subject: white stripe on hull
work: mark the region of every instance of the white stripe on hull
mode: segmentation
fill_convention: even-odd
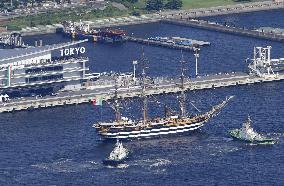
[[[107,138],[117,138],[121,139],[132,138],[142,138],[154,136],[172,134],[181,133],[195,130],[203,126],[204,122],[200,122],[202,123],[198,123],[187,125],[175,127],[162,128],[158,129],[154,129],[137,131],[124,132],[112,133],[103,133],[102,135]]]
[[[117,138],[121,139],[134,138],[145,138],[153,136],[163,135],[172,134],[182,133],[195,130],[201,127],[202,126],[197,126],[199,127],[189,128],[191,129],[186,129],[175,131],[164,132],[156,133],[142,134],[136,135],[122,136],[120,135],[111,137],[109,136],[106,138]]]

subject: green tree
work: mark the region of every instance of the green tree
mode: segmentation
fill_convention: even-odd
[[[4,2],[0,2],[0,9],[5,8]]]
[[[147,0],[146,5],[146,9],[149,10],[157,10],[157,11],[161,10],[164,6],[163,1],[161,0]]]
[[[13,8],[18,8],[19,4],[19,2],[17,1],[13,1]]]
[[[22,4],[25,6],[27,6],[27,5],[29,2],[29,0],[22,0]]]
[[[137,0],[125,0],[131,3],[135,3],[139,1]]]
[[[30,27],[35,27],[37,25],[32,21],[30,21]]]
[[[131,12],[131,15],[136,16],[140,16],[141,15],[139,11],[135,10]]]
[[[167,0],[169,1],[165,4],[165,8],[170,9],[178,9],[182,8],[183,3],[182,0]]]

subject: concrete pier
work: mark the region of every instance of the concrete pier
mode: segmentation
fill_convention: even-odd
[[[162,20],[162,16],[158,14],[147,14],[149,15],[134,16],[111,18],[99,19],[87,21],[82,21],[83,24],[88,24],[92,28],[97,29],[113,27],[131,25],[142,24],[154,22],[158,22]],[[23,36],[29,36],[33,35],[48,34],[55,33],[59,30],[64,28],[62,24],[53,24],[51,25],[39,25],[35,27],[30,27],[22,28],[22,30],[18,31]],[[3,34],[7,34],[5,35],[12,33],[9,31],[1,33],[0,32],[0,36]]]
[[[284,8],[284,1],[282,0],[266,0],[268,1],[264,1],[245,3],[237,4],[233,5],[221,6],[205,8],[193,9],[186,10],[168,11],[162,13],[162,15],[166,18],[171,18],[169,19],[176,18],[184,18],[188,17],[193,18],[197,18],[211,16],[223,15],[250,12],[260,11],[278,9]]]
[[[164,11],[157,14],[147,14],[139,16],[132,16],[113,18],[95,19],[97,20],[82,21],[87,24],[88,24],[92,27],[97,29],[102,28],[122,26],[158,22],[162,20],[173,19],[177,19],[198,18],[208,16],[212,16],[229,14],[238,13],[258,11],[265,10],[279,9],[284,8],[284,0],[273,1],[264,1],[249,3],[244,3],[232,5],[225,6],[221,6],[206,8],[191,9],[187,10],[169,11]],[[55,24],[51,25],[40,25],[35,27],[31,27],[23,28],[20,32],[23,36],[28,35],[35,35],[51,33],[55,33],[57,29],[63,28],[61,24]],[[10,32],[4,33],[9,34]]]
[[[108,100],[113,98],[115,90],[114,85],[104,88],[100,87],[96,88],[77,91],[69,92],[61,92],[56,96],[36,97],[24,98],[15,100],[11,100],[5,103],[0,103],[0,113],[32,109],[37,109],[41,108],[52,107],[77,104],[88,103],[95,99],[98,100]],[[199,77],[191,79],[186,79],[185,84],[185,89],[189,91],[190,90],[194,90],[211,89],[223,87],[245,85],[266,82],[270,82],[284,80],[284,74],[277,74],[265,77],[261,77],[249,75],[244,73],[228,73],[226,74],[219,74],[207,76]],[[156,78],[151,86],[147,90],[147,95],[156,95],[163,94],[176,93],[180,91],[180,79]],[[139,96],[141,93],[141,86],[132,86],[130,87],[120,87],[118,90],[118,96],[121,98],[130,98]]]
[[[127,41],[133,42],[140,43],[148,45],[158,46],[170,48],[184,50],[193,50],[194,47],[198,47],[207,46],[211,44],[209,42],[193,40],[191,39],[186,39],[186,41],[189,41],[193,44],[191,45],[185,45],[177,44],[170,40],[170,39],[166,41],[160,41],[148,39],[139,38],[127,36],[123,38]]]
[[[284,40],[284,35],[268,32],[261,32],[256,30],[252,30],[244,28],[240,28],[229,26],[219,24],[214,22],[210,22],[202,20],[188,19],[189,18],[185,19],[171,19],[163,20],[162,22],[170,24],[171,24],[194,27],[199,28],[216,31],[220,32],[233,34],[238,35],[263,39],[274,41],[278,41],[283,42]]]
[[[283,35],[284,37],[284,28],[280,28],[266,27],[261,27],[257,29],[256,30],[256,31],[261,32],[273,34],[278,35]]]

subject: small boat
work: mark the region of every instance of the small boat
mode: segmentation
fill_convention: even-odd
[[[268,138],[254,131],[252,127],[251,126],[252,121],[250,118],[250,116],[248,116],[248,118],[246,122],[244,122],[242,128],[238,129],[234,129],[229,131],[230,135],[235,139],[236,139],[252,143],[257,144],[275,144],[276,142],[274,139],[270,138]]]
[[[103,160],[103,164],[105,165],[114,166],[118,166],[118,165],[123,163],[127,157],[129,153],[129,151],[123,146],[121,142],[120,143],[118,139],[115,146],[115,147],[107,159]]]

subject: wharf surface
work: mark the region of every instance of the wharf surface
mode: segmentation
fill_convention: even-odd
[[[193,40],[191,39],[187,39],[187,41],[191,41],[192,43],[192,45],[182,45],[176,44],[171,42],[171,43],[164,41],[160,41],[148,39],[140,38],[130,36],[126,36],[123,38],[127,41],[133,42],[140,43],[148,45],[158,46],[170,48],[186,50],[193,50],[194,47],[198,47],[210,45],[210,43],[209,42]]]
[[[269,33],[273,33],[279,35],[283,35],[284,37],[284,29],[283,28],[279,28],[267,27],[261,27],[257,29],[256,30],[256,31],[261,32]]]
[[[90,21],[82,21],[81,23],[85,24],[89,24],[91,28],[96,29],[97,29],[122,26],[133,25],[150,23],[154,22],[158,22],[162,20],[162,16],[158,14],[147,14],[149,15],[133,16],[124,17],[112,18],[98,19]],[[35,27],[30,27],[22,28],[22,30],[18,31],[8,31],[0,33],[0,36],[5,34],[5,35],[9,34],[14,33],[14,32],[19,33],[23,36],[39,35],[44,34],[49,34],[56,33],[63,29],[64,26],[61,24],[54,24],[50,25],[39,25]]]
[[[171,19],[163,20],[162,22],[170,24],[174,24],[177,25],[194,27],[199,28],[216,31],[220,32],[233,34],[238,35],[263,39],[281,42],[284,42],[284,35],[275,33],[273,32],[265,32],[243,28],[239,28],[225,25],[218,24],[218,23],[201,20],[189,19],[190,18],[182,19]]]
[[[0,104],[0,113],[42,108],[60,106],[87,103],[94,99],[99,99],[104,101],[109,100],[113,98],[115,90],[114,85],[104,87],[100,86],[96,88],[91,89],[81,90],[69,92],[60,92],[55,96],[37,97],[33,97],[17,99],[13,100],[13,99],[8,102]],[[186,80],[184,85],[186,90],[193,90],[212,89],[220,87],[224,87],[242,85],[259,83],[264,82],[270,82],[284,80],[284,74],[279,74],[269,77],[259,77],[250,75],[243,73],[231,73],[229,74],[219,74],[194,78]],[[152,95],[167,94],[180,92],[180,81],[178,78],[174,79],[162,78],[156,78],[151,86],[147,88],[146,95]],[[118,96],[121,98],[132,98],[141,95],[141,86],[131,86],[129,87],[120,87],[118,90]]]
[[[178,18],[181,19],[189,17],[192,18],[196,18],[210,16],[223,15],[237,13],[249,12],[265,10],[279,9],[284,8],[284,1],[278,1],[265,1],[246,3],[237,4],[233,5],[221,6],[206,8],[191,9],[187,10],[167,11],[160,12],[159,14],[147,14],[139,16],[133,16],[113,18],[98,19],[89,21],[82,21],[85,23],[90,24],[90,26],[96,29],[109,27],[113,27],[131,25],[142,24],[154,22],[158,22],[169,19],[174,19]],[[56,30],[62,28],[62,24],[55,24],[51,25],[40,25],[35,27],[31,27],[23,28],[20,32],[23,36],[30,35],[36,35],[52,33],[56,33]],[[11,33],[11,31],[3,33],[7,34]],[[5,19],[4,17],[2,18],[0,16],[0,19]]]
[[[235,14],[249,12],[261,11],[268,10],[279,9],[284,8],[284,1],[282,0],[275,1],[271,0],[267,1],[251,2],[246,3],[234,4],[236,5],[219,6],[206,8],[202,8],[185,10],[168,11],[160,13],[166,18],[174,18],[177,16],[180,18],[188,17],[195,18],[223,15],[231,14]]]

